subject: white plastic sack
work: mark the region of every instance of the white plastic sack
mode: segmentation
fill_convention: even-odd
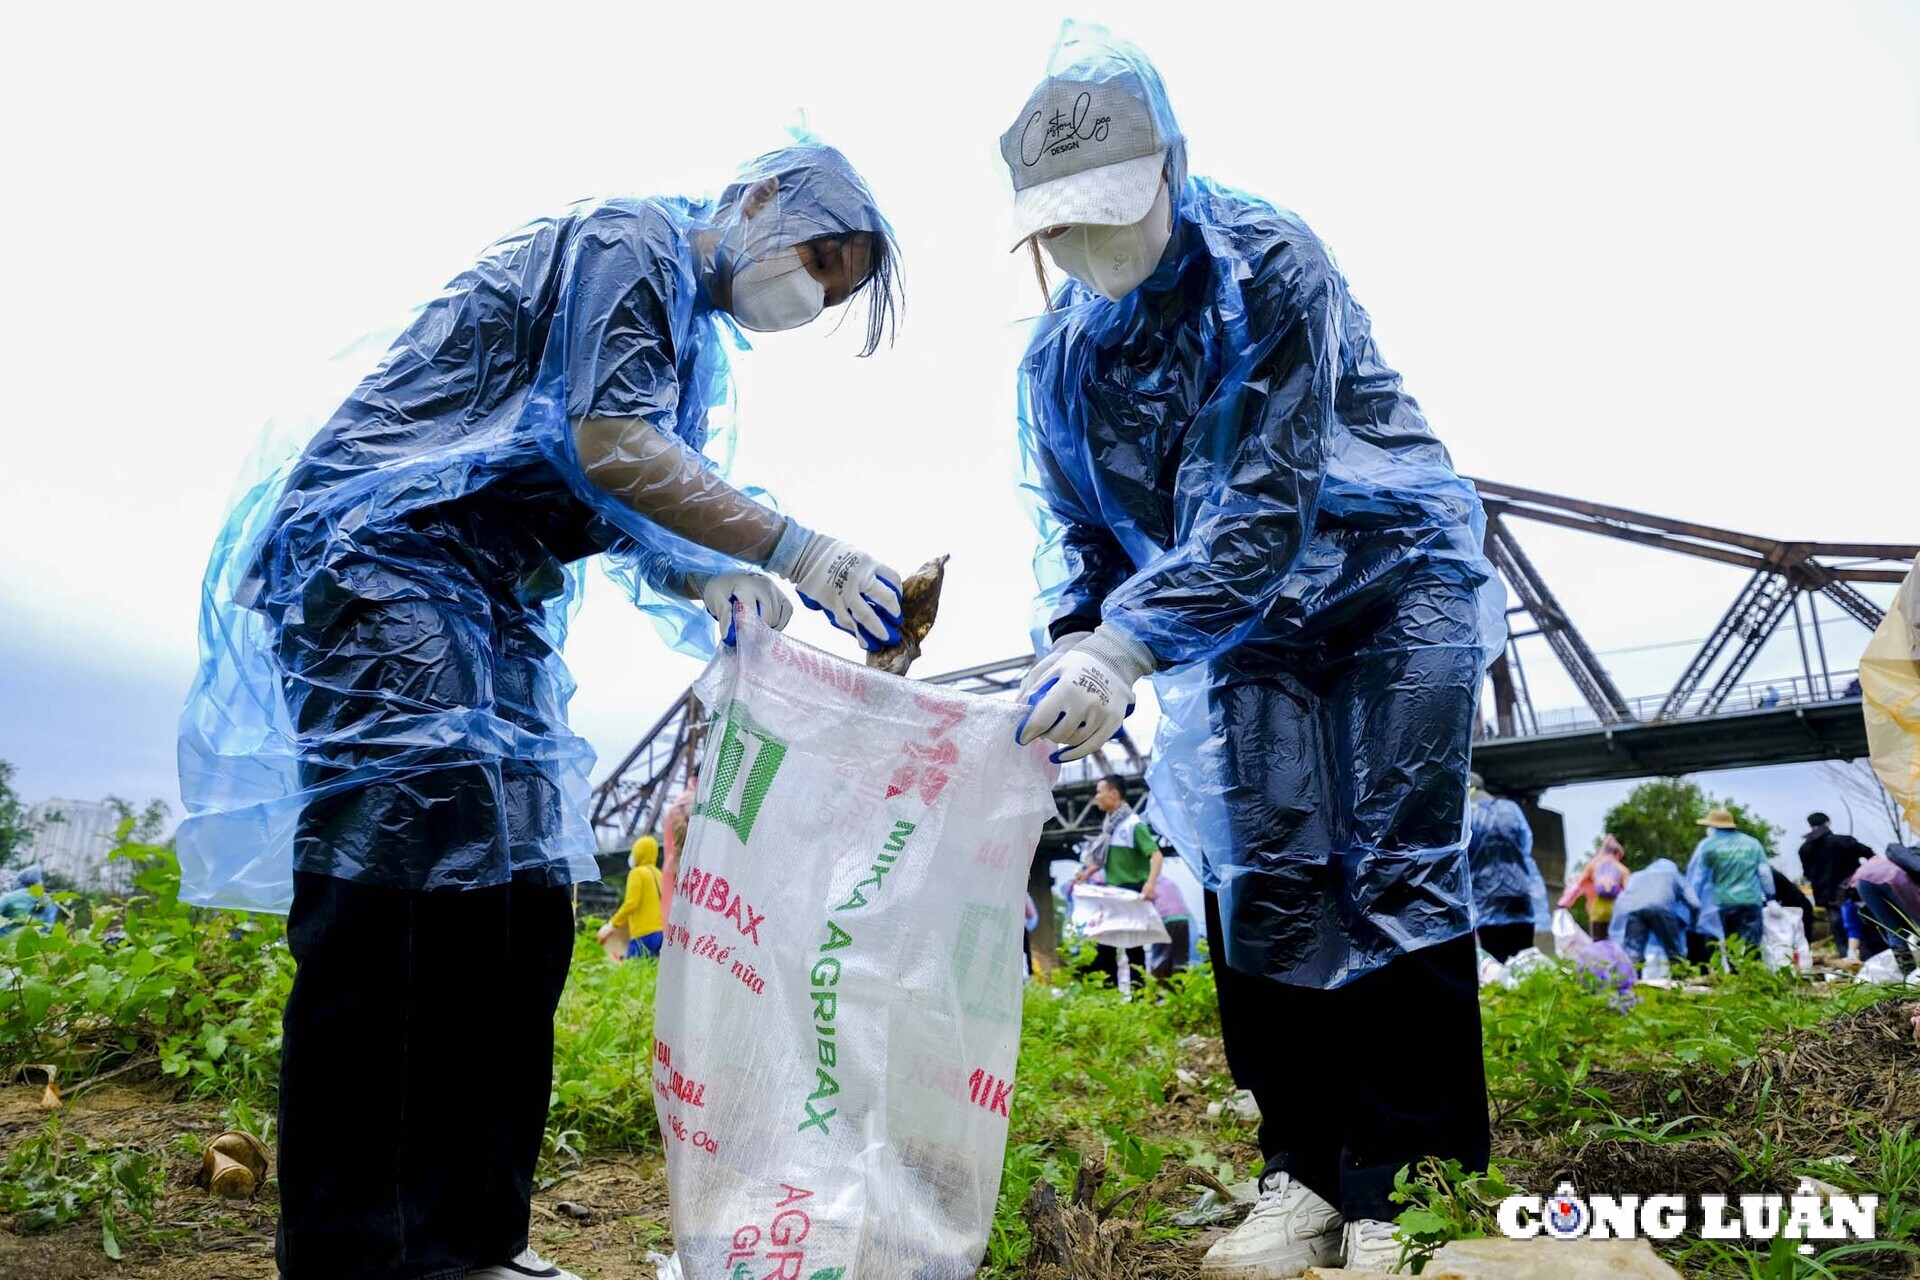
[[[1572,958],[1589,945],[1591,940],[1580,928],[1569,909],[1558,908],[1552,913],[1551,928],[1555,953],[1560,958]]]
[[[1533,946],[1529,946],[1514,955],[1506,962],[1509,972],[1517,978],[1522,978],[1533,972],[1554,967],[1553,960]]]
[[[1669,983],[1671,970],[1669,957],[1665,951],[1657,942],[1649,941],[1646,948],[1645,959],[1641,967],[1641,981],[1649,983]]]
[[[1867,960],[1855,976],[1855,983],[1874,983],[1897,984],[1904,980],[1896,954],[1890,950],[1884,950]]]
[[[1518,982],[1503,963],[1484,951],[1479,951],[1479,985],[1483,987],[1498,985],[1507,989],[1518,987]]]
[[[1763,911],[1763,943],[1768,965],[1772,968],[1792,968],[1800,972],[1806,972],[1811,966],[1811,955],[1801,912],[1767,901]]]
[[[1097,884],[1084,884],[1074,887],[1072,923],[1082,935],[1099,944],[1122,949],[1170,943],[1170,937],[1163,922],[1151,902],[1136,891]]]
[[[976,1274],[996,1206],[1018,1047],[1023,982],[1021,952],[1027,867],[1052,803],[1045,745],[1015,746],[1020,707],[893,677],[829,656],[742,618],[736,647],[723,649],[694,687],[712,719],[702,754],[701,787],[682,854],[658,979],[653,1089],[667,1156],[674,1239],[685,1280],[731,1280],[736,1274],[814,1280],[896,1277],[959,1280]]]

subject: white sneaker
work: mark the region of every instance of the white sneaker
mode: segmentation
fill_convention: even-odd
[[[1311,1267],[1338,1263],[1342,1218],[1333,1206],[1282,1171],[1262,1176],[1260,1197],[1246,1220],[1213,1245],[1203,1259],[1200,1271],[1205,1280],[1294,1280]]]
[[[1403,1241],[1392,1223],[1375,1220],[1356,1220],[1346,1224],[1343,1239],[1343,1266],[1350,1270],[1402,1274]]]
[[[541,1258],[530,1246],[514,1258],[502,1263],[471,1270],[467,1274],[467,1280],[582,1280],[577,1275]]]

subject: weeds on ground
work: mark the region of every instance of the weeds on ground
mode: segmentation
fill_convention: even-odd
[[[1165,1137],[1162,1116],[1178,1062],[1178,1041],[1188,1034],[1218,1034],[1217,1000],[1211,971],[1204,966],[1177,974],[1128,1002],[1098,981],[1059,977],[1057,985],[1030,984],[1026,990],[1021,1049],[1001,1191],[983,1279],[1015,1275],[1027,1251],[1027,1228],[1020,1211],[1036,1182],[1044,1179],[1064,1193],[1070,1188],[1086,1150],[1106,1150],[1108,1161],[1107,1191],[1117,1196],[1152,1179],[1171,1158],[1202,1166],[1230,1183],[1236,1172],[1198,1139]],[[1165,1233],[1158,1206],[1145,1207],[1147,1233]]]
[[[85,923],[67,915],[46,933],[26,927],[0,937],[0,1039],[20,1061],[52,1064],[67,1090],[98,1074],[147,1057],[196,1096],[210,1095],[262,1104],[271,1102],[277,1071],[281,1015],[294,969],[280,918],[200,910],[179,901],[179,866],[170,847],[131,842],[129,819],[111,856],[134,864],[134,892],[124,901],[93,906]],[[75,900],[72,894],[55,894],[63,905]]]
[[[576,1167],[591,1149],[647,1150],[659,1148],[652,1070],[656,961],[649,956],[609,965],[591,932],[592,921],[577,940],[571,973],[555,1019],[554,1087],[543,1154],[543,1176],[551,1178],[567,1168]]]
[[[162,1163],[153,1153],[129,1147],[91,1148],[83,1138],[69,1132],[54,1118],[38,1133],[17,1143],[0,1172],[0,1211],[15,1215],[15,1227],[28,1231],[47,1230],[72,1224],[97,1207],[101,1225],[103,1251],[114,1260],[122,1256],[121,1240],[153,1224],[156,1203],[162,1184]]]
[[[1574,1161],[1588,1143],[1602,1143],[1659,1168],[1662,1150],[1710,1146],[1733,1186],[1790,1190],[1802,1174],[1882,1198],[1878,1240],[1828,1247],[1808,1258],[1789,1240],[1766,1246],[1686,1238],[1660,1250],[1690,1275],[1771,1280],[1906,1275],[1920,1250],[1920,1142],[1910,1130],[1826,1130],[1817,1080],[1800,1089],[1778,1085],[1779,1056],[1768,1053],[1790,1037],[1802,1061],[1851,1015],[1898,996],[1887,988],[1847,983],[1815,987],[1795,975],[1748,962],[1731,973],[1681,971],[1674,989],[1640,987],[1637,1006],[1622,1012],[1552,969],[1528,975],[1515,989],[1483,991],[1486,1056],[1496,1136],[1545,1153],[1543,1161]],[[1402,1229],[1423,1255],[1449,1240],[1493,1233],[1473,1175],[1454,1168],[1426,1166],[1402,1181]],[[1849,1149],[1832,1156],[1836,1140]]]
[[[1618,1122],[1609,1095],[1588,1080],[1594,1070],[1684,1069],[1701,1077],[1745,1070],[1765,1045],[1783,1036],[1862,1009],[1889,997],[1883,988],[1848,983],[1813,989],[1799,977],[1747,962],[1731,973],[1704,973],[1676,965],[1676,986],[1670,989],[1637,987],[1638,1004],[1624,1012],[1610,1006],[1607,993],[1585,990],[1556,967],[1530,973],[1512,990],[1483,990],[1483,1033],[1495,1127],[1535,1133],[1566,1133],[1569,1127]],[[1705,982],[1705,992],[1685,989]]]
[[[1496,1214],[1502,1200],[1518,1191],[1505,1181],[1497,1167],[1491,1166],[1483,1173],[1463,1170],[1458,1161],[1427,1161],[1421,1163],[1416,1175],[1405,1168],[1396,1175],[1393,1202],[1407,1206],[1394,1220],[1406,1245],[1406,1260],[1422,1262],[1436,1249],[1450,1240],[1482,1238],[1498,1234]]]

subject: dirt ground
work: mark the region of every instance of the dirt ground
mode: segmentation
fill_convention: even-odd
[[[1688,1130],[1716,1130],[1729,1136],[1659,1143],[1611,1140],[1570,1143],[1557,1136],[1539,1140],[1496,1131],[1494,1158],[1509,1178],[1531,1188],[1548,1189],[1565,1180],[1622,1194],[1695,1194],[1762,1191],[1734,1146],[1757,1147],[1761,1139],[1804,1160],[1846,1155],[1850,1126],[1893,1132],[1920,1121],[1920,1074],[1909,1005],[1881,1003],[1765,1052],[1741,1074],[1727,1075],[1679,1067],[1667,1070],[1594,1070],[1585,1085],[1606,1093],[1616,1114],[1655,1123],[1692,1116]]]
[[[104,1254],[97,1220],[58,1231],[22,1236],[0,1225],[0,1277],[25,1280],[274,1280],[273,1233],[276,1216],[275,1185],[270,1182],[253,1201],[221,1201],[192,1185],[198,1165],[178,1140],[185,1134],[209,1140],[224,1128],[216,1113],[174,1101],[171,1085],[106,1085],[78,1094],[66,1112],[67,1127],[96,1147],[120,1143],[167,1151],[165,1190],[152,1239],[126,1245],[121,1263]],[[668,1220],[664,1167],[656,1155],[591,1159],[579,1171],[536,1194],[532,1237],[537,1250],[598,1280],[654,1280],[654,1268],[645,1261],[648,1248],[664,1249]],[[9,1151],[18,1137],[38,1130],[44,1120],[38,1085],[0,1089],[0,1152]]]
[[[103,1254],[97,1220],[48,1234],[17,1234],[0,1221],[0,1279],[63,1280],[273,1280],[272,1237],[276,1208],[272,1181],[251,1201],[219,1201],[192,1185],[198,1164],[182,1136],[210,1139],[225,1126],[209,1108],[176,1102],[171,1083],[122,1081],[82,1091],[69,1101],[65,1124],[96,1148],[121,1143],[166,1152],[165,1192],[152,1237],[128,1245],[122,1263]],[[1619,1115],[1660,1119],[1686,1115],[1712,1117],[1717,1130],[1754,1137],[1762,1129],[1776,1145],[1806,1157],[1841,1151],[1847,1124],[1868,1121],[1892,1130],[1920,1120],[1920,1080],[1908,1015],[1898,1004],[1879,1005],[1764,1054],[1742,1075],[1728,1077],[1684,1070],[1593,1072],[1586,1083],[1607,1093]],[[647,1251],[670,1252],[664,1165],[651,1154],[598,1157],[536,1195],[532,1238],[540,1252],[596,1280],[656,1280]],[[1037,1246],[1027,1268],[1030,1280],[1099,1275],[1104,1280],[1194,1280],[1202,1253],[1232,1222],[1170,1239],[1137,1228],[1137,1202],[1115,1204],[1111,1192],[1095,1187],[1083,1195],[1027,1206]],[[1726,1140],[1668,1142],[1532,1140],[1510,1133],[1497,1135],[1495,1155],[1510,1177],[1527,1186],[1553,1186],[1561,1177],[1625,1193],[1744,1190],[1742,1162]],[[1195,1037],[1181,1043],[1179,1076],[1149,1127],[1156,1142],[1189,1137],[1248,1176],[1258,1156],[1248,1127],[1226,1128],[1205,1109],[1231,1087],[1218,1041]],[[0,1088],[0,1157],[44,1123],[38,1085]],[[1184,1206],[1196,1192],[1190,1182],[1171,1169],[1149,1194],[1168,1206]],[[1084,1134],[1076,1145],[1096,1153],[1104,1145],[1100,1135]]]
[[[68,1129],[97,1149],[119,1143],[166,1152],[165,1190],[151,1237],[125,1245],[123,1261],[115,1262],[103,1253],[96,1216],[75,1227],[37,1234],[19,1234],[0,1220],[0,1278],[42,1280],[274,1280],[275,1184],[270,1181],[252,1201],[219,1201],[193,1184],[199,1165],[184,1137],[208,1141],[225,1127],[212,1108],[177,1101],[171,1081],[101,1084],[70,1097],[64,1116]],[[658,1154],[598,1157],[536,1195],[532,1241],[542,1254],[597,1280],[656,1280],[647,1252],[671,1252],[664,1166]],[[1194,1037],[1180,1046],[1185,1082],[1176,1084],[1151,1127],[1156,1140],[1193,1137],[1235,1164],[1244,1178],[1258,1157],[1250,1138],[1227,1135],[1205,1109],[1230,1086],[1219,1042]],[[1113,1280],[1191,1280],[1203,1252],[1225,1229],[1219,1226],[1176,1240],[1152,1239],[1124,1227],[1130,1210],[1114,1215]],[[0,1157],[45,1122],[38,1084],[0,1088]],[[1195,1192],[1169,1184],[1160,1195],[1168,1203],[1185,1203]],[[1089,1133],[1080,1146],[1097,1152],[1105,1140]]]

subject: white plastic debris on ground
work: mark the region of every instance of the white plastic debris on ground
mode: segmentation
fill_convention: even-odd
[[[1530,946],[1512,956],[1506,963],[1507,970],[1516,978],[1523,978],[1530,973],[1555,967],[1553,959],[1547,956],[1536,947]]]
[[[1662,984],[1670,982],[1671,967],[1669,958],[1663,948],[1657,943],[1650,941],[1647,945],[1644,962],[1641,967],[1641,982],[1651,984]]]
[[[1551,918],[1551,932],[1556,956],[1565,959],[1574,958],[1589,945],[1591,941],[1575,920],[1570,909],[1557,907]]]
[[[998,1192],[1019,1041],[1025,884],[1030,857],[1052,804],[1045,746],[1016,747],[1017,706],[893,677],[825,654],[742,619],[737,647],[723,650],[694,688],[713,718],[662,952],[652,1081],[667,1157],[677,1263],[684,1280],[727,1280],[737,1273],[958,1280],[972,1276],[985,1250]]]
[[[1896,954],[1889,949],[1878,953],[1865,962],[1855,976],[1855,983],[1871,983],[1898,984],[1904,980]]]

